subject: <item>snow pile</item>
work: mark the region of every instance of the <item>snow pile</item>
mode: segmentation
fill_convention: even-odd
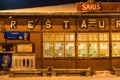
[[[97,71],[95,72],[96,74],[92,76],[60,76],[54,77],[56,76],[48,77],[9,77],[9,75],[6,75],[0,76],[0,80],[120,80],[120,77],[118,77],[115,75],[110,74],[110,72],[108,71]]]
[[[111,77],[109,76],[113,77],[116,75],[113,75],[109,72],[111,71],[105,71],[107,70],[103,71],[96,71],[94,77],[96,76],[97,77],[108,77],[106,76]]]

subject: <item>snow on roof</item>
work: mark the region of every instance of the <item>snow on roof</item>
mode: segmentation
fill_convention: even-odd
[[[77,12],[76,4],[74,3],[72,4],[66,4],[53,6],[37,7],[31,8],[16,9],[6,10],[1,10],[0,12],[34,12],[32,13],[39,12],[49,13],[60,12]]]

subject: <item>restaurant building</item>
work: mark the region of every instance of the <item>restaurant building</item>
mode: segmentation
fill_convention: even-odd
[[[120,12],[120,3],[118,2],[95,2],[91,0],[87,1],[89,2],[81,2],[73,4],[68,4],[55,6],[51,6],[36,8],[27,9],[7,10],[0,11],[0,60],[1,58],[0,67],[2,69],[10,68],[17,69],[39,69],[43,69],[48,67],[61,68],[67,69],[68,68],[74,69],[81,68],[86,68],[91,67],[92,71],[105,70],[112,70],[112,67],[120,67]]]

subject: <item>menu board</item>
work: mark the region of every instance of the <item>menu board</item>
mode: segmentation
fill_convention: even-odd
[[[31,43],[27,43],[23,44],[17,44],[17,52],[26,52],[30,53],[33,52],[33,44]]]

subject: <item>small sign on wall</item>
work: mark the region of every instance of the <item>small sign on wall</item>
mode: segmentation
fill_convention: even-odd
[[[0,53],[0,69],[1,69],[5,70],[10,68],[12,65],[12,54],[10,53]]]
[[[18,43],[17,46],[16,52],[19,53],[33,53],[34,51],[34,50],[33,47],[34,49],[33,43],[23,43],[25,44],[21,43]]]
[[[7,40],[28,40],[29,42],[30,38],[30,32],[21,32],[13,31],[15,32],[11,31],[13,32],[9,31],[4,33],[4,38]]]

